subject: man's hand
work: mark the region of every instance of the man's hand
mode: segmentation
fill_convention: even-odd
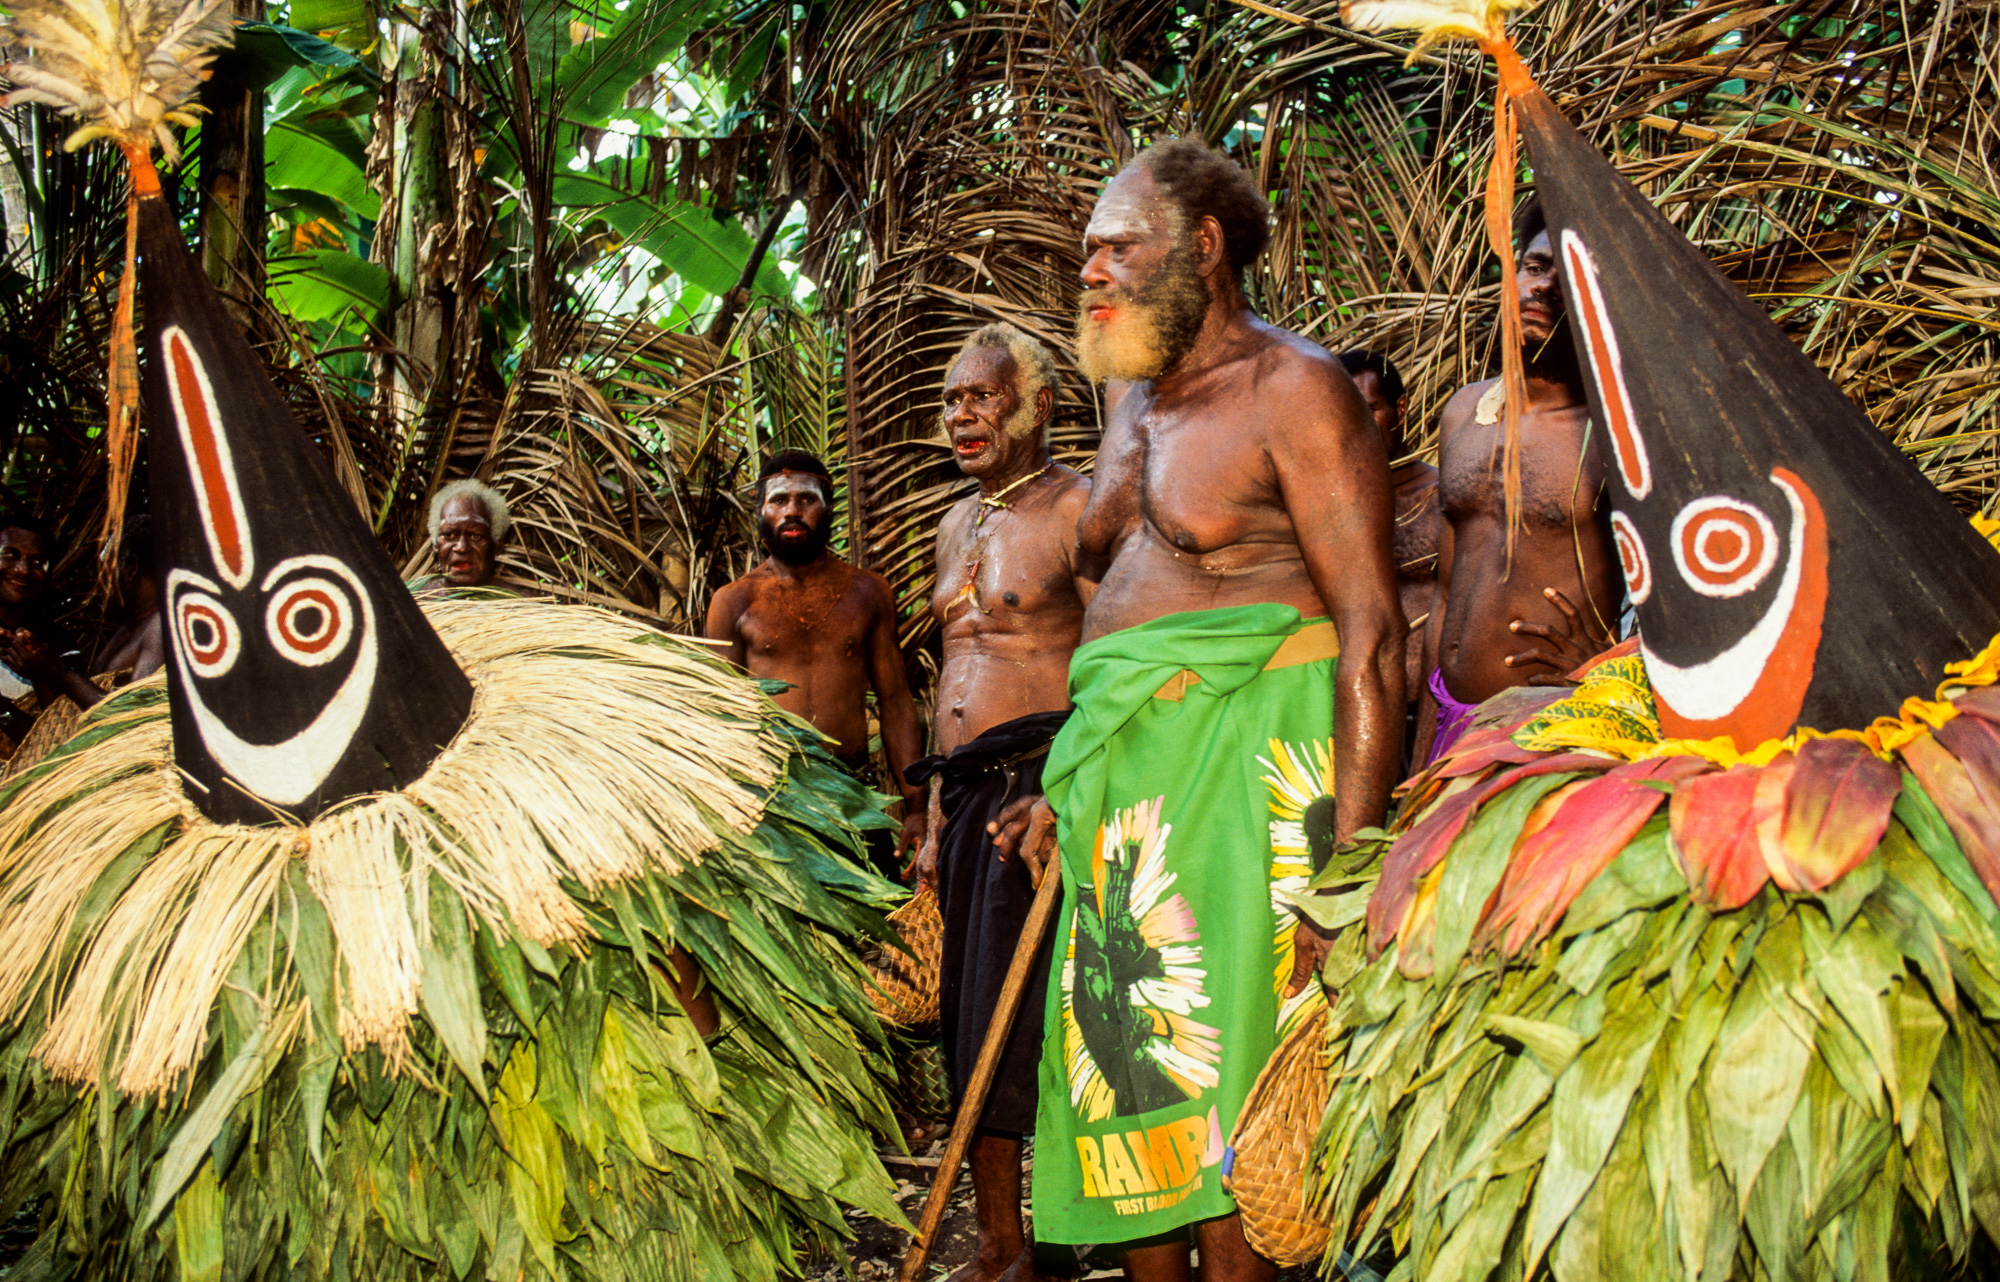
[[[1298,922],[1294,937],[1294,963],[1293,974],[1286,987],[1284,995],[1289,998],[1299,993],[1310,983],[1315,982],[1331,943],[1331,938],[1311,922],[1301,917]]]
[[[941,807],[941,781],[933,776],[928,791],[927,822],[925,835],[918,849],[914,867],[916,886],[919,892],[927,888],[936,894],[938,846],[946,822]]]
[[[1546,665],[1555,671],[1535,673],[1526,683],[1532,686],[1559,686],[1568,684],[1568,674],[1611,647],[1613,642],[1584,618],[1560,590],[1544,588],[1544,594],[1565,617],[1562,628],[1517,619],[1508,624],[1511,632],[1540,639],[1543,644],[1509,656],[1504,662],[1510,667]]]
[[[905,811],[898,840],[896,855],[898,867],[907,867],[906,860],[921,858],[921,853],[929,841],[929,813],[921,795],[913,797],[905,795]]]
[[[27,628],[18,628],[9,632],[0,628],[0,637],[6,637],[4,646],[0,646],[0,660],[21,676],[36,684],[60,684],[67,670],[55,650],[37,637]]]
[[[998,818],[986,826],[1000,859],[1005,860],[1018,856],[1028,871],[1032,883],[1038,888],[1045,869],[1056,853],[1056,814],[1041,795],[1017,799],[1004,808]]]

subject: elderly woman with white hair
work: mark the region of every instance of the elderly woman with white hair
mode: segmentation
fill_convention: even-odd
[[[494,584],[499,552],[512,527],[508,501],[493,488],[475,479],[460,479],[442,486],[431,501],[427,527],[440,572],[413,585],[421,596],[442,596],[470,588],[507,593],[513,590]]]

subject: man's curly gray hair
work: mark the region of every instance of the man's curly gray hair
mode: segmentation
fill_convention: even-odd
[[[455,498],[469,496],[478,500],[487,512],[490,536],[495,543],[504,541],[511,528],[510,508],[505,498],[495,489],[475,479],[461,479],[446,483],[433,497],[428,512],[428,533],[433,544],[438,537],[446,505]]]
[[[990,348],[1003,348],[1013,356],[1019,381],[1018,392],[1021,403],[1007,425],[1011,430],[1014,419],[1028,419],[1035,413],[1034,402],[1041,388],[1049,388],[1059,399],[1061,375],[1056,359],[1046,346],[1014,325],[1003,322],[991,322],[980,327],[966,339],[947,367],[946,376],[947,386],[958,364],[972,351]],[[1055,416],[1053,405],[1049,418],[1041,426],[1041,442],[1047,445]]]

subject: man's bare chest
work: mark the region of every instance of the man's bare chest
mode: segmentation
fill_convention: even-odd
[[[1399,577],[1428,580],[1435,575],[1441,517],[1438,485],[1434,476],[1398,492],[1392,546]]]
[[[1191,415],[1164,422],[1143,422],[1135,427],[1128,494],[1132,515],[1150,525],[1159,538],[1184,554],[1203,555],[1248,540],[1259,540],[1290,528],[1278,491],[1274,469],[1263,445],[1261,434],[1219,416]]]
[[[1525,416],[1521,424],[1520,475],[1522,511],[1528,520],[1565,529],[1597,508],[1603,485],[1603,473],[1585,413],[1580,409]],[[1481,517],[1505,519],[1505,486],[1508,457],[1503,423],[1486,424],[1472,423],[1454,430],[1441,453],[1438,494],[1446,517],[1455,525]]]
[[[830,658],[859,658],[865,651],[869,619],[865,603],[851,586],[843,592],[798,590],[772,585],[760,590],[737,621],[748,658],[790,662],[814,662]]]
[[[1064,542],[1053,527],[1060,519],[1054,512],[1016,513],[1003,510],[987,513],[986,522],[969,525],[942,553],[932,603],[939,620],[948,625],[965,619],[996,618],[1004,614],[1028,615],[1054,609],[1076,610],[1080,607]],[[1073,527],[1060,533],[1073,543],[1075,535]]]

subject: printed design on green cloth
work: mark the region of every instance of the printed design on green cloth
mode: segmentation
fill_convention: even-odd
[[[1218,1084],[1219,1030],[1193,1017],[1209,1004],[1197,921],[1185,897],[1172,889],[1177,879],[1164,860],[1173,825],[1160,822],[1164,797],[1157,798],[1116,812],[1099,829],[1092,858],[1092,881],[1077,906],[1061,975],[1064,1048],[1071,1104],[1086,1123],[1185,1104]]]
[[[1297,918],[1292,906],[1294,896],[1304,891],[1313,875],[1324,868],[1333,850],[1335,821],[1335,776],[1331,738],[1292,742],[1272,737],[1268,742],[1269,755],[1255,758],[1266,771],[1262,779],[1269,788],[1270,892],[1274,929],[1273,962],[1274,991],[1281,997],[1277,1024],[1281,1034],[1289,1030],[1300,1013],[1314,1008],[1321,993],[1318,984],[1306,984],[1301,993],[1286,1001],[1282,994],[1292,975]]]

